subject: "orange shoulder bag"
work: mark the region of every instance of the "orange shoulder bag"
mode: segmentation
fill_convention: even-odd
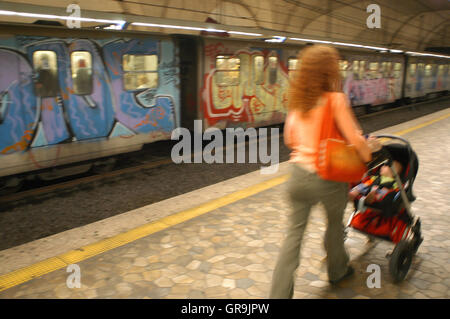
[[[319,140],[318,155],[316,161],[317,173],[322,179],[341,182],[355,182],[360,181],[367,169],[367,167],[358,154],[356,148],[352,145],[348,145],[338,130],[334,119],[333,112],[332,103],[335,103],[334,94],[330,94],[325,107],[321,130],[319,136]]]

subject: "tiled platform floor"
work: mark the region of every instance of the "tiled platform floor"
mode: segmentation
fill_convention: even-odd
[[[81,288],[69,289],[66,284],[69,273],[61,269],[4,291],[0,293],[0,298],[267,298],[273,269],[284,233],[290,207],[285,195],[285,185],[283,184],[234,203],[79,263],[81,271]],[[386,252],[394,248],[390,242],[379,242],[374,248],[366,245],[366,237],[352,231],[346,244],[356,271],[354,277],[332,288],[327,281],[322,240],[326,225],[325,217],[320,206],[313,211],[305,235],[300,266],[298,270],[294,298],[450,298],[450,253],[449,214],[450,201],[449,170],[450,146],[449,142],[450,122],[448,118],[404,135],[412,144],[420,159],[420,166],[414,189],[417,199],[413,204],[413,214],[420,216],[425,239],[414,260],[407,278],[400,284],[393,284],[390,279]],[[381,266],[381,288],[368,288],[366,282],[370,273],[365,271],[370,263]],[[350,204],[345,215],[347,219],[350,212]]]

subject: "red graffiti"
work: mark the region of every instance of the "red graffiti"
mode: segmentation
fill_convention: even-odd
[[[11,151],[18,151],[25,150],[32,138],[34,130],[26,130],[25,129],[24,134],[18,142],[10,146],[4,148],[0,153],[2,154],[6,154]]]
[[[206,57],[215,57],[224,50],[224,46],[221,42],[214,44],[210,44],[206,46],[205,47],[205,53]]]
[[[225,99],[230,98],[232,97],[232,93],[230,89],[221,87],[219,87],[218,94],[219,99],[223,102]]]
[[[116,76],[120,74],[118,70],[111,65],[105,60],[106,61],[104,61],[106,65],[111,71]],[[113,52],[114,59],[115,59],[118,65],[121,65],[120,58],[117,52]]]
[[[135,124],[135,128],[146,125],[152,125],[153,127],[157,127],[158,125],[158,120],[160,120],[164,118],[165,114],[165,110],[161,107],[156,107],[149,112],[141,122],[136,125]]]
[[[251,100],[250,105],[252,106],[252,110],[257,113],[261,112],[264,107],[264,105],[260,100],[255,97],[254,96]]]

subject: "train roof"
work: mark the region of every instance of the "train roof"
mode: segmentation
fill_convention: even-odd
[[[297,43],[292,40],[281,43],[274,43],[266,42],[265,39],[252,39],[230,38],[212,35],[198,35],[170,33],[172,34],[145,31],[129,30],[97,29],[93,27],[79,29],[75,28],[72,29],[62,25],[42,24],[7,23],[0,23],[0,36],[13,35],[48,36],[63,38],[83,38],[100,39],[128,37],[141,38],[152,37],[160,39],[173,39],[186,38],[201,42],[217,41],[235,43],[244,43],[259,47],[300,49],[308,45],[308,43]],[[352,48],[337,46],[336,47],[341,53],[346,54],[381,55],[402,57],[406,53],[394,53],[363,48]],[[439,61],[443,58],[428,56],[409,56],[414,61]]]

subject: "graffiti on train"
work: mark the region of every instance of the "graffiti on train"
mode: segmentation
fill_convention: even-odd
[[[399,90],[401,83],[397,83],[394,79],[378,78],[380,79],[357,80],[351,79],[344,79],[343,91],[348,95],[352,105],[376,104],[394,101],[400,96]]]
[[[288,72],[280,57],[272,50],[240,50],[224,56],[216,56],[218,48],[224,48],[219,43],[208,48],[211,69],[204,75],[203,94],[203,107],[206,125],[221,128],[239,126],[262,126],[283,122],[287,111],[287,91],[289,80]]]
[[[20,37],[0,41],[0,64],[2,71],[0,75],[0,154],[9,154],[31,148],[66,143],[73,143],[90,140],[108,139],[121,136],[127,137],[139,134],[148,134],[168,137],[176,126],[175,115],[179,106],[179,81],[177,77],[178,70],[174,50],[174,44],[169,41],[155,40],[118,39],[105,43],[84,39],[48,39],[41,37]]]

